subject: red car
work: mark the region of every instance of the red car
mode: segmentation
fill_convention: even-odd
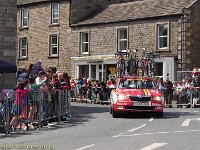
[[[119,79],[117,83],[117,88],[113,90],[112,91],[110,97],[111,102],[110,111],[111,115],[112,114],[113,118],[118,118],[121,113],[136,112],[142,113],[144,112],[153,113],[158,117],[163,117],[164,98],[162,94],[162,93],[155,89],[152,79],[153,78],[149,78],[145,77],[143,78],[131,77],[124,77],[120,79]]]

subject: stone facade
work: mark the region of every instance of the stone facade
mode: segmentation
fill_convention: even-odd
[[[0,5],[0,60],[2,60],[10,63],[15,65],[16,63],[16,43],[17,27],[16,29],[17,18],[16,14],[17,10],[16,8],[17,4],[16,0],[1,0]],[[12,88],[16,83],[15,74],[11,74],[1,74],[0,77],[0,88]]]
[[[145,48],[152,51],[156,51],[156,24],[165,22],[169,23],[170,29],[170,46],[168,50],[166,51],[160,51],[162,57],[163,56],[177,56],[177,42],[178,22],[178,18],[174,17],[176,18],[170,18],[155,20],[157,19],[146,21],[148,20],[141,21],[118,23],[98,25],[94,26],[87,27],[72,27],[72,32],[73,42],[77,43],[77,45],[72,45],[73,51],[74,52],[73,56],[77,56],[78,46],[77,48],[80,33],[86,31],[90,33],[90,55],[112,54],[117,52],[117,29],[120,28],[128,28],[129,41],[128,45],[129,45],[128,49],[132,50]]]
[[[198,0],[192,5],[192,6],[185,10],[185,18],[187,19],[186,28],[186,47],[185,58],[186,66],[185,64],[184,68],[192,68],[194,64],[195,65],[199,67],[200,65],[199,57],[200,55],[200,19],[200,1]]]
[[[69,46],[71,43],[71,39],[70,34],[71,30],[69,26],[69,13],[70,5],[68,1],[59,1],[59,24],[57,25],[50,25],[51,12],[50,5],[54,3],[46,2],[42,3],[38,3],[34,5],[22,5],[18,6],[18,10],[17,14],[18,20],[17,24],[18,28],[17,33],[18,31],[18,39],[22,37],[27,37],[28,39],[28,57],[23,59],[19,58],[19,40],[18,40],[17,44],[18,50],[17,48],[18,68],[21,68],[28,69],[29,65],[35,63],[40,59],[43,61],[43,67],[46,68],[52,67],[57,69],[58,70],[63,71],[67,71],[70,75],[71,69],[70,63],[70,59],[72,51]],[[54,33],[58,34],[59,38],[59,52],[58,57],[50,57],[49,54],[49,36],[52,34],[56,34]],[[20,10],[25,7],[29,9],[29,24],[28,28],[23,28],[25,29],[20,28]]]
[[[156,29],[158,23],[169,23],[169,36],[170,34],[169,43],[169,49],[163,51],[159,51],[160,55],[160,57],[170,57],[174,58],[177,57],[177,48],[178,42],[177,38],[178,28],[178,23],[179,17],[169,17],[171,18],[157,19],[147,20],[130,22],[118,23],[106,24],[81,27],[72,27],[72,31],[73,43],[77,43],[74,45],[72,45],[73,56],[76,57],[79,50],[80,49],[76,46],[79,44],[79,40],[80,32],[89,32],[90,37],[89,46],[89,50],[90,50],[89,54],[90,56],[101,55],[111,55],[116,53],[117,51],[117,29],[122,28],[127,28],[128,30],[128,49],[130,50],[139,49],[139,56],[143,55],[142,54],[142,48],[146,48],[148,50],[156,52],[158,51],[156,47],[157,35]],[[177,65],[175,61],[174,68]]]

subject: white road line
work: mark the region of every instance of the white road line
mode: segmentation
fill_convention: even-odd
[[[166,145],[168,143],[154,143],[150,145],[139,150],[152,150],[159,147]]]
[[[146,124],[144,124],[140,126],[139,127],[128,130],[128,132],[133,132],[146,126]]]
[[[151,122],[155,119],[153,118],[152,118],[148,121]]]
[[[191,120],[192,119],[186,119],[182,124],[181,126],[189,126],[189,124]]]
[[[200,111],[194,111],[195,113]]]
[[[118,137],[122,135],[124,133],[120,133],[117,135],[111,137]]]
[[[170,132],[168,132],[158,132],[156,133],[166,134]]]
[[[90,147],[95,146],[95,144],[91,144],[93,145],[89,145],[75,150],[82,150]]]
[[[130,137],[137,136],[150,135],[163,134],[177,133],[181,133],[194,132],[200,132],[200,129],[195,129],[197,130],[192,130],[178,131],[164,132],[160,132],[150,133],[136,134],[125,135],[125,134],[119,136]]]

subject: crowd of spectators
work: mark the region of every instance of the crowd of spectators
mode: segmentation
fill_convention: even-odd
[[[28,120],[28,124],[23,124],[23,127],[19,127],[25,130],[27,130],[34,129],[33,122],[34,115],[39,111],[37,111],[38,107],[38,103],[40,99],[36,94],[37,90],[38,91],[44,94],[42,96],[43,101],[42,102],[43,110],[44,116],[43,114],[43,119],[48,118],[46,117],[51,116],[58,115],[54,113],[57,113],[56,109],[58,109],[57,105],[58,101],[56,101],[55,97],[56,93],[56,90],[63,89],[67,89],[70,91],[71,87],[70,80],[70,78],[66,72],[63,73],[59,71],[53,74],[52,73],[49,69],[43,69],[42,64],[42,62],[37,62],[36,64],[32,64],[27,71],[18,71],[16,75],[17,79],[17,84],[14,88],[14,102],[13,113],[14,115],[10,123],[12,125],[12,129],[14,132],[17,128],[19,119],[24,118]],[[27,97],[28,93],[32,93],[28,98]],[[35,95],[33,94],[35,91]]]

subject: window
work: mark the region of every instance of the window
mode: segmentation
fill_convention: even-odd
[[[50,51],[50,56],[58,56],[58,35],[56,34],[52,34],[54,35],[50,35],[50,43],[49,41],[50,45],[49,43]]]
[[[169,35],[168,30],[168,24],[160,24],[158,25],[157,26],[157,33],[158,33],[157,37],[158,35],[157,40],[157,45],[158,47],[156,48],[161,49],[167,49],[168,47],[168,33]]]
[[[27,8],[23,8],[22,10],[21,8],[21,27],[28,27],[28,9]]]
[[[88,54],[89,52],[89,37],[88,33],[84,32],[86,33],[82,33],[80,34],[81,38],[80,36],[81,42],[81,54]]]
[[[27,37],[22,37],[24,38],[20,38],[19,43],[19,47],[20,45],[19,50],[19,58],[27,58]]]
[[[124,29],[119,29],[117,30],[118,44],[118,51],[124,51],[128,50],[128,33],[126,28],[122,28]]]
[[[52,4],[51,7],[51,24],[58,24],[59,22],[59,5],[57,4]]]

